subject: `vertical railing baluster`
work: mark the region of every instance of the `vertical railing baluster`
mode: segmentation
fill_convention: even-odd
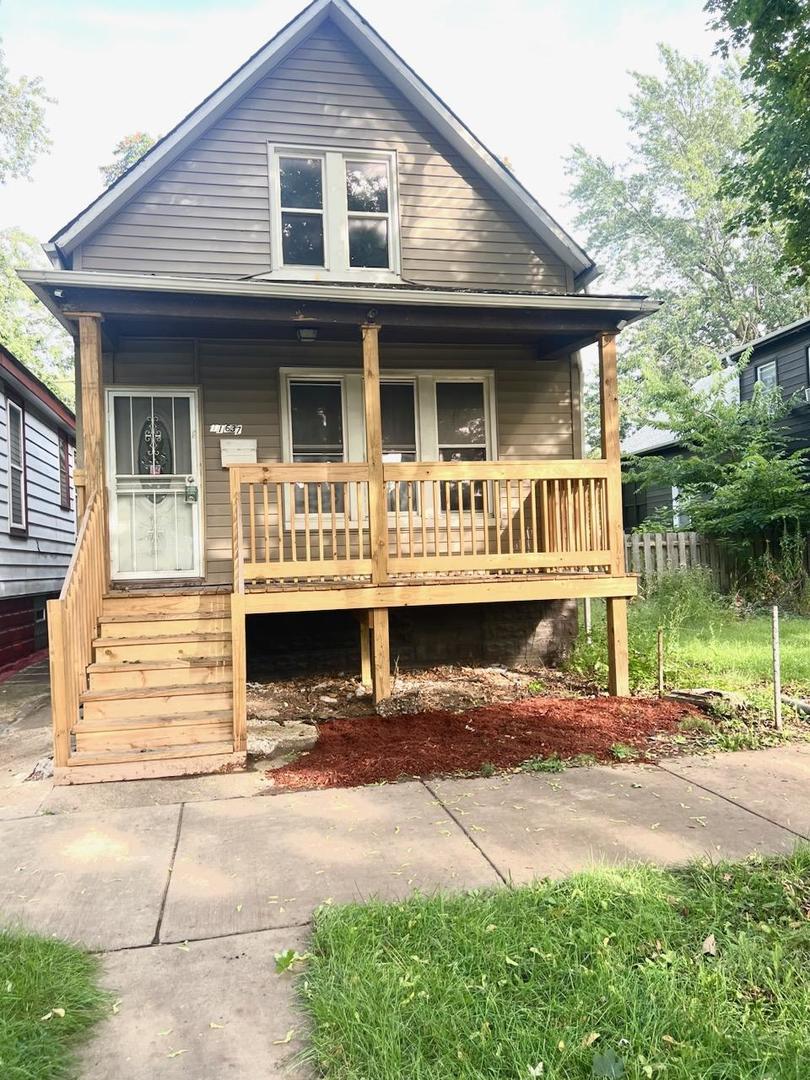
[[[264,529],[264,540],[265,562],[269,564],[270,558],[270,538],[269,515],[269,505],[268,484],[266,478],[262,482],[263,511],[264,517],[263,521]]]
[[[434,554],[437,557],[441,555],[439,525],[440,512],[439,481],[434,479],[429,482],[432,490],[433,516]]]

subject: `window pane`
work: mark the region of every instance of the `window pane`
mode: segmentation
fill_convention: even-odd
[[[349,211],[388,213],[388,192],[389,184],[387,162],[356,162],[346,161],[347,206]]]
[[[288,208],[321,209],[323,205],[322,184],[322,160],[317,158],[288,158],[282,157],[279,161],[279,170],[281,197],[281,207]]]
[[[324,266],[323,220],[321,215],[312,215],[284,212],[282,216],[282,249],[284,265]]]
[[[294,460],[306,460],[305,455],[312,461],[343,461],[342,394],[341,383],[323,383],[303,381],[290,383],[291,420],[292,424],[292,446]]]
[[[416,444],[415,423],[414,385],[410,383],[382,383],[380,388],[381,404],[382,441],[384,452],[395,451],[415,452]],[[415,460],[415,457],[400,456],[397,460]]]
[[[472,507],[477,512],[483,511],[483,482],[475,481],[464,481],[459,484],[451,483],[449,493],[450,497],[449,506],[450,511],[468,510]],[[443,448],[439,447],[439,456],[441,461],[453,462],[484,461],[486,456],[484,447]],[[440,485],[441,509],[448,510],[447,493],[445,485]]]
[[[388,241],[388,224],[387,219],[350,218],[348,222],[350,267],[389,268]]]
[[[757,369],[757,380],[765,388],[770,389],[777,386],[777,370],[775,361],[770,363],[763,365]]]
[[[486,425],[484,403],[484,387],[482,382],[437,382],[436,387],[438,441],[440,445],[445,444],[453,445],[457,444],[480,445],[486,443]],[[483,460],[483,456],[479,458],[459,458],[459,460]],[[444,457],[441,460],[453,460]]]

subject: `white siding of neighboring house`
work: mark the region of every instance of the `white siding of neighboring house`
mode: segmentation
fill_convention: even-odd
[[[28,513],[27,537],[10,534],[7,408],[5,392],[0,387],[0,599],[59,592],[72,553],[75,536],[75,497],[72,491],[73,447],[69,452],[71,471],[71,511],[60,508],[59,465],[59,433],[26,403],[25,412],[26,489]]]

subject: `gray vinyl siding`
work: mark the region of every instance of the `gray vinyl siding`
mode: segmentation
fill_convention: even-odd
[[[27,536],[11,535],[9,523],[9,478],[6,394],[0,389],[0,599],[59,592],[72,553],[75,536],[74,510],[62,510],[60,505],[58,432],[29,406],[25,405],[25,446],[27,517]],[[70,458],[72,471],[73,452],[71,447]]]
[[[501,290],[572,291],[571,272],[441,138],[385,78],[331,23],[325,23],[222,119],[84,244],[74,265],[87,269],[243,278],[270,270],[270,225],[267,143],[393,151],[397,152],[402,273],[405,280],[420,285]]]
[[[756,382],[756,368],[771,361],[776,361],[778,383],[787,398],[797,393],[803,395],[804,389],[810,385],[810,372],[808,368],[808,349],[810,345],[810,329],[755,350],[748,365],[741,374],[740,381],[741,401],[751,400]],[[797,447],[810,449],[810,406],[802,398],[786,419],[786,426]]]
[[[360,368],[360,345],[327,343],[304,346],[256,341],[173,341],[122,339],[117,352],[105,358],[105,382],[110,385],[200,387],[204,466],[203,483],[206,581],[219,584],[231,582],[231,523],[227,471],[221,467],[220,436],[209,432],[209,425],[234,422],[244,424],[243,436],[257,439],[259,460],[281,461],[280,367]],[[519,347],[386,345],[381,345],[381,369],[422,370],[478,369],[495,371],[495,422],[498,457],[519,460],[574,457],[571,369],[567,360],[539,362],[533,350]]]

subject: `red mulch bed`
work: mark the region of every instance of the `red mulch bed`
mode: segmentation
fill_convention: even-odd
[[[592,755],[602,761],[614,761],[609,748],[619,742],[646,751],[654,734],[675,732],[681,719],[695,710],[676,702],[645,699],[617,698],[574,699],[541,697],[472,709],[465,713],[431,712],[387,717],[372,716],[331,720],[320,725],[318,742],[311,751],[292,762],[268,773],[278,789],[297,789],[354,786],[409,777],[424,777],[479,771],[486,762],[500,768],[512,768],[533,757]]]

